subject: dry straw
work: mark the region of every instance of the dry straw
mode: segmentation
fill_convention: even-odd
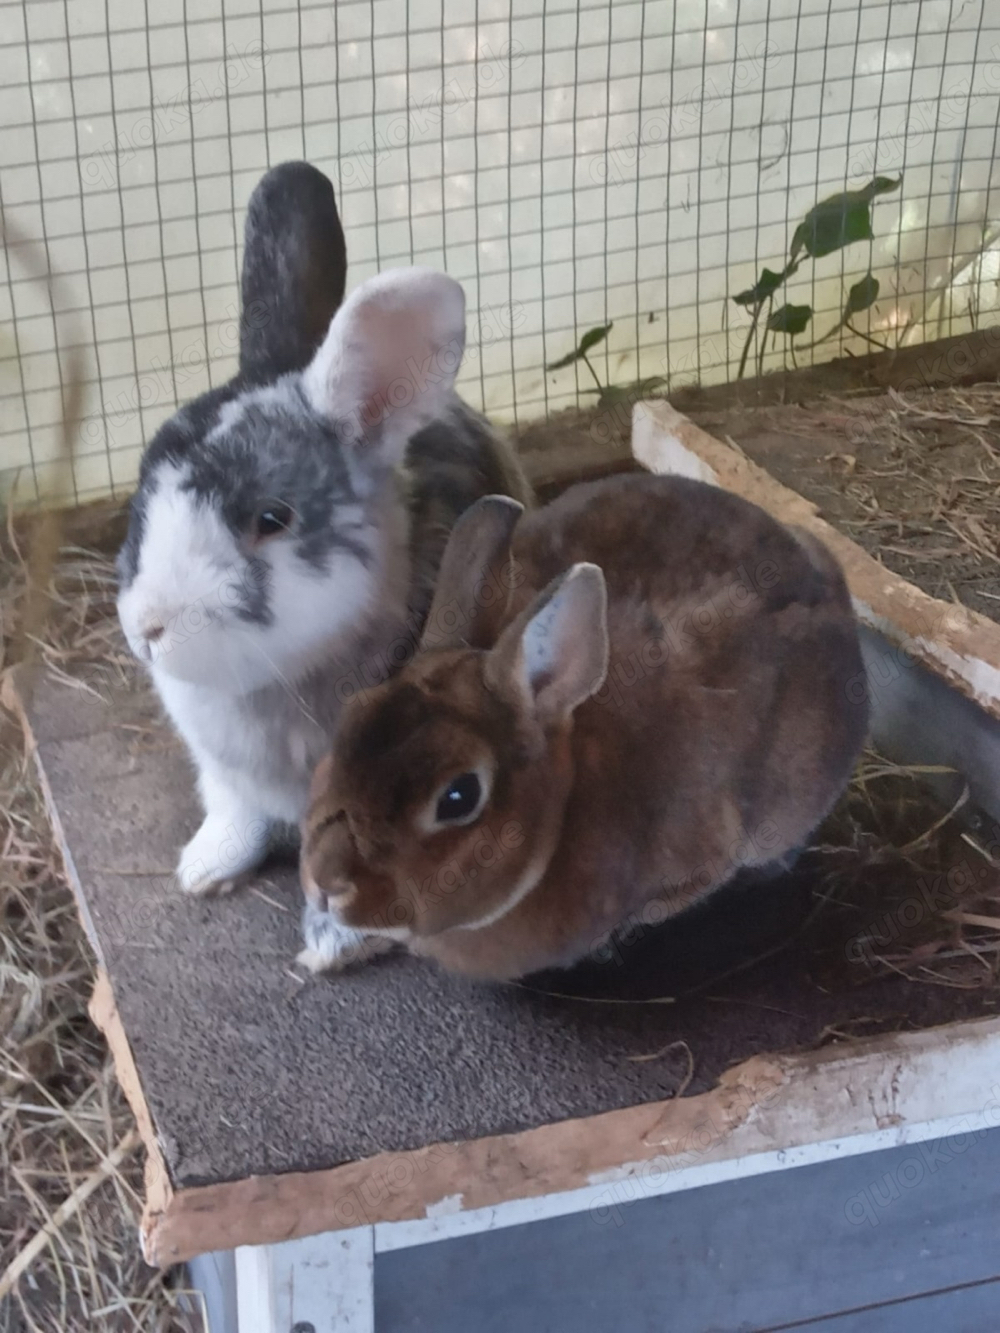
[[[96,966],[81,928],[19,725],[9,707],[0,712],[0,1333],[147,1333],[191,1333],[203,1327],[198,1301],[142,1262],[137,1240],[142,1164],[134,1121],[114,1078],[107,1050],[85,1013]],[[78,663],[100,661],[103,669],[121,669],[123,658],[113,625],[113,572],[106,555],[67,542],[67,515],[42,508],[15,517],[13,499],[8,507],[0,584],[0,668],[4,703],[10,705],[14,667],[21,701],[29,698],[40,669],[88,686],[72,673]],[[47,292],[59,338],[64,387],[61,450],[53,471],[57,491],[69,490],[75,434],[81,417],[83,372],[82,338],[55,312],[70,307],[35,246],[3,223],[5,248]]]
[[[85,1014],[95,972],[20,731],[11,711],[0,712],[0,1203],[0,1333],[183,1332],[202,1328],[198,1300],[143,1264],[136,1239],[143,1163],[134,1121],[116,1084],[108,1052]],[[42,511],[17,518],[8,508],[0,601],[3,697],[9,702],[13,667],[22,700],[42,669],[72,688],[92,689],[92,671],[123,680],[130,664],[114,617],[114,575],[108,552],[121,512],[108,503],[85,515]],[[956,840],[955,815],[919,797],[916,779],[931,776],[927,769],[906,769],[868,755],[815,852],[830,863],[816,878],[816,913],[865,900],[867,879],[878,866],[894,865],[911,875],[940,867],[944,840]],[[967,829],[959,837],[968,855],[991,872],[974,891],[923,923],[917,937],[871,942],[867,965],[875,971],[900,972],[916,985],[995,990],[1000,964],[1000,867]],[[965,510],[1000,481],[992,430],[998,412],[996,393],[969,392],[965,397],[907,399],[906,410],[886,399],[886,428],[908,452],[926,427],[946,412],[983,451],[973,485],[934,518],[980,569],[996,557]],[[64,427],[59,468],[68,479],[81,407],[81,338],[64,336]],[[67,308],[32,246],[9,235],[5,241],[49,292],[53,310]],[[652,1060],[683,1054],[690,1083],[697,1056],[682,1042],[641,1057]],[[553,457],[580,435],[580,425],[564,420],[552,436]],[[818,409],[829,414],[856,410],[829,400]],[[524,445],[542,449],[537,426]],[[861,1035],[831,1030],[824,1039]],[[638,1003],[673,1003],[667,995]]]

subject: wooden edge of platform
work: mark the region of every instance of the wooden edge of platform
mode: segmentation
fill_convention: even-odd
[[[148,1263],[165,1267],[211,1251],[277,1243],[314,1234],[394,1222],[422,1221],[460,1214],[589,1188],[591,1194],[570,1211],[588,1209],[596,1222],[606,1221],[619,1204],[663,1193],[690,1168],[739,1163],[758,1155],[828,1145],[816,1158],[919,1140],[947,1121],[950,1132],[974,1134],[1000,1124],[1000,1081],[996,1077],[1000,1019],[985,1019],[919,1032],[850,1043],[799,1056],[756,1056],[726,1072],[713,1090],[697,1096],[645,1104],[521,1132],[379,1155],[329,1169],[253,1178],[194,1188],[170,1189],[158,1152],[148,1176],[150,1192],[142,1227],[143,1252]],[[126,1092],[136,1084],[125,1034],[112,1046]],[[99,1014],[121,1032],[112,1008]]]
[[[132,1111],[146,1152],[144,1179],[145,1197],[141,1236],[146,1254],[146,1234],[155,1229],[155,1220],[168,1211],[174,1192],[129,1042],[118,1011],[110,979],[104,967],[100,947],[76,868],[71,858],[58,810],[53,798],[31,721],[30,698],[32,680],[20,666],[5,679],[2,702],[19,720],[28,750],[33,759],[48,816],[81,921],[98,961],[94,983],[88,1007],[90,1018],[105,1037],[114,1063],[116,1076]]]
[[[144,1174],[145,1199],[140,1234],[144,1258],[151,1264],[156,1265],[149,1252],[149,1237],[155,1234],[160,1220],[168,1214],[176,1196],[161,1149],[151,1114],[144,1095],[131,1047],[118,1011],[110,979],[104,968],[99,966],[88,1008],[91,1019],[104,1036],[111,1053],[117,1079],[130,1106],[146,1151]]]
[[[147,1153],[145,1206],[141,1227],[142,1253],[149,1264],[163,1268],[207,1253],[380,1224],[411,1223],[429,1240],[463,1223],[475,1230],[477,1211],[497,1226],[530,1219],[533,1200],[541,1215],[588,1210],[596,1223],[611,1221],[622,1204],[744,1173],[755,1159],[774,1170],[797,1152],[801,1162],[933,1137],[945,1122],[960,1129],[1000,1125],[1000,1017],[952,1024],[925,1031],[852,1042],[797,1056],[756,1056],[728,1070],[711,1091],[692,1097],[648,1103],[506,1135],[429,1145],[308,1172],[268,1175],[197,1187],[174,1187],[108,976],[100,967],[89,1012],[107,1039],[119,1080],[135,1115]],[[65,853],[61,825],[40,772],[56,835]],[[76,869],[66,856],[67,875],[79,903],[83,901]],[[34,750],[32,731],[21,707],[28,744]]]
[[[473,1212],[580,1191],[572,1210],[589,1209],[596,1223],[608,1221],[617,1205],[710,1180],[705,1168],[718,1165],[717,1178],[730,1178],[742,1163],[804,1148],[802,1160],[916,1141],[951,1128],[958,1134],[1000,1124],[1000,1019],[991,1018],[832,1046],[803,1055],[754,1057],[726,1071],[714,1088],[697,1096],[649,1103],[507,1135],[429,1145],[310,1172],[263,1176],[197,1187],[174,1188],[107,973],[100,967],[89,1012],[105,1036],[147,1151],[145,1208],[140,1231],[146,1262],[163,1268],[205,1253],[378,1224],[451,1222]],[[663,403],[640,404],[632,444],[639,461],[656,471],[687,471],[739,491],[787,521],[812,529],[841,558],[857,601],[894,628],[895,637],[951,680],[957,676],[911,642],[918,613],[931,616],[922,634],[933,648],[943,644],[964,662],[972,640],[984,667],[1000,668],[1000,631],[990,620],[934,600],[893,575],[819,518],[813,506]],[[40,763],[42,790],[84,923],[93,939],[81,888]],[[38,752],[24,703],[17,706],[30,748]],[[986,706],[996,713],[999,688]]]
[[[845,572],[860,620],[892,641],[900,652],[923,662],[993,716],[1000,718],[1000,625],[973,610],[932,597],[902,577],[891,572],[846,535],[820,517],[816,505],[778,481],[735,446],[714,438],[664,400],[646,400],[634,406],[631,445],[636,459],[652,472],[684,475],[718,484],[756,503],[782,521],[810,530],[835,554]]]

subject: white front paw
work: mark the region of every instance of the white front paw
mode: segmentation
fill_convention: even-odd
[[[353,966],[369,962],[377,955],[386,953],[394,947],[394,940],[375,935],[366,935],[352,928],[341,925],[332,914],[307,903],[303,916],[303,936],[306,947],[297,955],[296,963],[312,973],[339,972]]]
[[[232,888],[236,879],[258,865],[266,853],[270,829],[265,819],[253,819],[241,830],[234,821],[208,815],[198,831],[181,852],[175,876],[182,891],[194,895],[201,895],[215,888],[226,891]]]

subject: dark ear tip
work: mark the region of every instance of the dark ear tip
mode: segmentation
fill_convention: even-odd
[[[592,562],[576,562],[566,573],[566,578],[581,582],[581,586],[589,586],[603,590],[607,587],[604,572],[600,566]]]
[[[304,200],[309,197],[320,200],[328,207],[334,200],[333,186],[329,178],[309,163],[302,161],[288,161],[270,168],[262,177],[251,194],[247,209],[251,211],[274,200],[284,202],[291,195]]]
[[[516,526],[525,510],[525,506],[513,498],[500,494],[490,494],[479,498],[461,513],[452,530],[452,539],[468,540],[467,534],[486,537],[487,533],[492,534],[488,539],[510,539]]]
[[[481,523],[485,519],[506,524],[512,527],[525,511],[525,506],[514,498],[501,494],[491,494],[479,498],[462,514],[459,521],[465,524]]]
[[[554,576],[538,595],[532,614],[538,611],[558,594],[573,585],[579,590],[595,594],[600,603],[606,606],[607,600],[607,587],[605,575],[601,567],[591,562],[578,562]]]
[[[306,161],[288,161],[272,167],[259,180],[249,199],[244,226],[245,244],[241,285],[244,317],[241,328],[240,369],[245,380],[264,383],[290,371],[302,371],[312,359],[342,301],[346,286],[347,264],[346,245],[331,180]]]
[[[512,497],[500,493],[482,496],[476,505],[499,514],[504,513],[508,516],[521,515],[526,507],[519,501]]]

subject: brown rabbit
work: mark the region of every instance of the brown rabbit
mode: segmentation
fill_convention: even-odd
[[[495,495],[475,503],[453,528],[420,651],[395,678],[347,707],[331,755],[318,768],[303,832],[302,876],[307,896],[303,963],[315,970],[338,968],[398,941],[456,971],[482,978],[509,978],[582,959],[627,918],[654,903],[661,917],[675,913],[729,880],[740,867],[771,865],[802,846],[845,786],[867,731],[867,710],[847,684],[863,670],[856,625],[843,575],[826,549],[808,534],[787,529],[755,505],[720,489],[682,478],[632,474],[573,488],[544,510],[523,514],[516,502]]]

